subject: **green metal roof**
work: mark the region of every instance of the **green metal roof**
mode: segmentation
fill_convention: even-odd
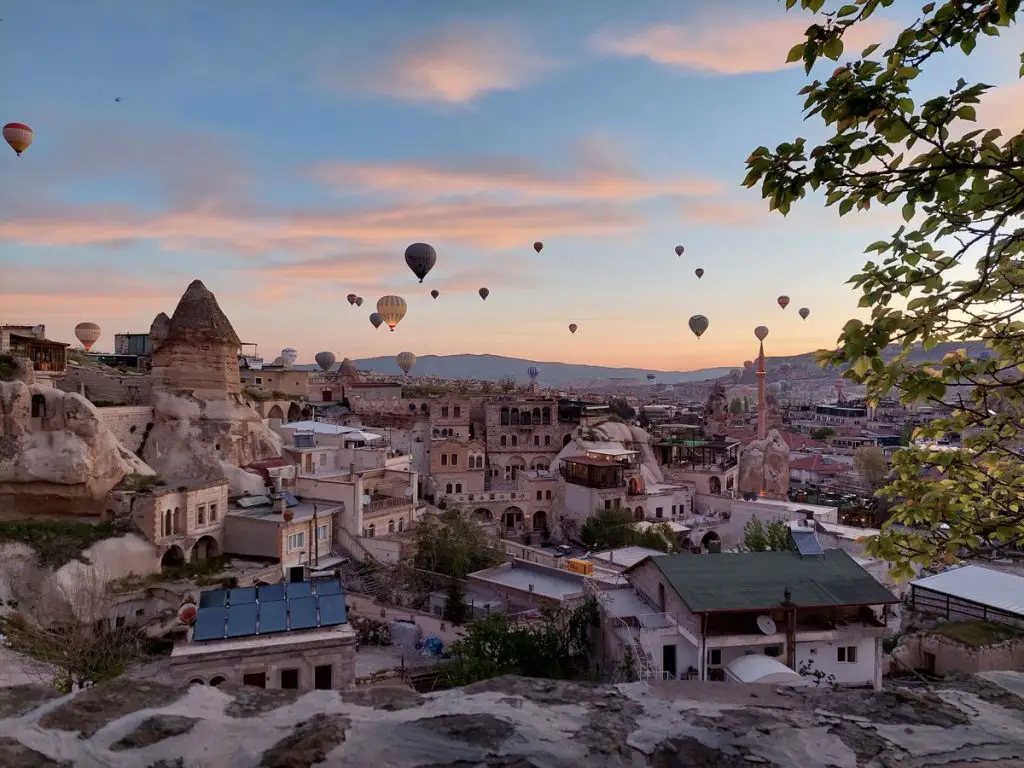
[[[828,549],[823,556],[802,556],[796,552],[768,552],[668,555],[651,559],[651,564],[659,570],[693,613],[729,611],[767,610],[777,608],[784,599],[785,589],[790,588],[792,602],[799,607],[874,605],[900,602],[891,593],[862,568],[842,549]]]

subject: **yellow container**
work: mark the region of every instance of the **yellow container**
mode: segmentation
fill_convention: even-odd
[[[571,572],[586,576],[592,576],[594,567],[593,562],[588,560],[576,559],[569,559],[567,563],[567,569]]]

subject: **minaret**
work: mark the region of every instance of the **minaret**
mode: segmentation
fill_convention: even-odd
[[[757,362],[758,367],[756,372],[758,383],[757,440],[766,440],[767,433],[766,376],[766,371],[765,367],[763,341],[759,342],[759,352]]]

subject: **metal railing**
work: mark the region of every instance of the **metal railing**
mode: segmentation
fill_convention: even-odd
[[[364,512],[372,513],[388,509],[392,509],[411,505],[411,500],[404,498],[387,498],[369,502],[364,507]]]

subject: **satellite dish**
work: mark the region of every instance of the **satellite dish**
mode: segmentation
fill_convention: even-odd
[[[36,325],[31,328],[32,334],[38,336],[43,333],[44,325]]]
[[[414,495],[414,491],[412,488],[409,488],[405,489],[404,494],[406,498],[410,498]]]
[[[756,622],[759,629],[764,635],[773,635],[777,633],[777,627],[775,622],[769,615],[761,615],[757,617]]]
[[[362,498],[363,504],[365,505],[370,504],[372,500],[370,495],[364,494]]]

